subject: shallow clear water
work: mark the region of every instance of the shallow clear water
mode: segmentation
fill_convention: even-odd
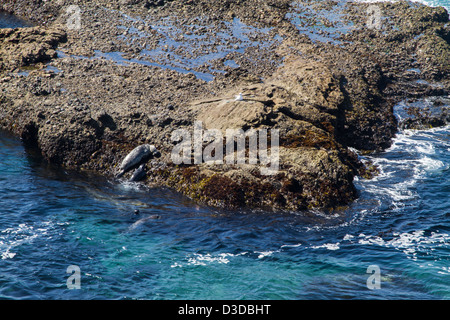
[[[279,35],[270,33],[273,28],[257,28],[244,23],[238,18],[234,18],[231,22],[221,21],[219,33],[208,17],[199,17],[189,23],[180,21],[175,17],[167,17],[153,22],[150,16],[144,19],[127,15],[119,11],[120,18],[116,23],[116,27],[121,33],[117,38],[134,47],[138,47],[134,40],[155,37],[154,32],[156,32],[160,38],[156,47],[152,49],[145,45],[140,48],[140,53],[133,59],[124,58],[124,52],[102,52],[94,49],[95,55],[91,57],[79,56],[70,56],[79,59],[95,59],[104,58],[120,65],[127,65],[133,63],[173,70],[183,74],[191,73],[199,79],[209,82],[213,80],[217,74],[224,74],[227,67],[236,68],[240,66],[234,59],[241,58],[246,51],[254,51],[258,52],[280,44],[282,39]],[[248,63],[257,65],[261,63],[262,56],[257,54],[254,61],[248,57],[244,58]],[[152,32],[141,30],[135,27],[126,27],[137,22],[142,28],[145,24],[151,28]],[[271,62],[276,65],[281,64],[281,59],[272,57]],[[58,51],[59,57],[65,57],[65,53]],[[109,10],[105,10],[109,12],[116,12]]]

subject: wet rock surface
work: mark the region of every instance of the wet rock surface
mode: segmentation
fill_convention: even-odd
[[[429,119],[433,126],[448,123],[447,105],[450,88],[450,29],[447,12],[442,8],[432,8],[408,2],[364,4],[347,1],[144,1],[93,1],[89,2],[24,0],[20,1],[0,1],[0,8],[24,17],[36,23],[36,28],[0,29],[0,126],[22,137],[26,144],[37,147],[45,158],[56,164],[82,170],[92,170],[112,177],[123,158],[139,144],[154,144],[163,156],[146,163],[147,173],[144,182],[150,186],[168,186],[201,203],[222,207],[242,207],[299,210],[311,208],[334,208],[348,204],[358,196],[352,181],[356,174],[368,178],[374,170],[360,161],[352,148],[365,152],[387,148],[399,125],[410,128],[420,119],[422,126]],[[259,164],[174,164],[170,154],[176,144],[171,137],[175,130],[184,129],[191,134],[200,121],[203,130],[218,129],[224,134],[227,129],[279,130],[279,169],[274,175],[263,175]],[[416,103],[428,98],[443,109],[441,114],[429,113]],[[410,107],[409,118],[396,119],[393,110],[401,102]],[[382,19],[379,24],[372,24],[369,19],[378,9]]]

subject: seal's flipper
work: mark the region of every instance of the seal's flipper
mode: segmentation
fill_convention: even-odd
[[[140,181],[145,177],[146,173],[145,168],[145,164],[141,164],[134,172],[132,176],[129,180],[131,182],[136,182]]]

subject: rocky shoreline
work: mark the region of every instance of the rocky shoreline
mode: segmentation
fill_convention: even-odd
[[[386,149],[399,128],[398,120],[394,115],[394,107],[401,103],[410,108],[411,119],[400,120],[400,126],[406,128],[447,124],[450,87],[450,26],[446,10],[405,2],[366,4],[343,1],[274,1],[270,0],[212,1],[95,0],[88,3],[62,0],[42,2],[37,0],[1,1],[0,8],[35,22],[35,28],[0,29],[0,127],[21,137],[26,145],[34,147],[51,163],[79,170],[90,170],[113,177],[117,167],[129,151],[141,144],[155,144],[162,157],[148,161],[145,185],[169,187],[203,204],[228,208],[245,207],[283,210],[328,209],[347,205],[358,197],[353,181],[355,175],[369,179],[376,169],[361,161],[355,151],[366,153]],[[256,129],[279,130],[279,171],[273,175],[261,175],[259,165],[174,164],[171,158],[173,148],[172,133],[179,128],[191,132],[199,121],[205,129]],[[415,102],[428,98],[432,106],[442,109],[439,114],[416,109]],[[234,99],[241,92],[244,99]],[[440,121],[427,121],[435,116]]]

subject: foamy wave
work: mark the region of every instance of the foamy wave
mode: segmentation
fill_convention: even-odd
[[[233,255],[226,253],[222,253],[215,256],[214,256],[210,254],[194,254],[194,256],[188,259],[188,264],[191,265],[206,265],[212,263],[228,264],[230,262],[229,257]]]
[[[213,254],[215,255],[209,253],[205,254],[194,253],[189,256],[186,263],[182,263],[176,262],[170,266],[173,268],[177,267],[190,266],[206,266],[212,264],[227,264],[230,262],[230,258],[240,256],[247,254],[247,252],[237,254],[225,253]]]
[[[339,243],[326,243],[326,244],[315,246],[311,246],[310,248],[314,249],[318,249],[325,248],[325,249],[333,251],[341,249],[340,248]]]
[[[227,253],[210,254],[210,253],[203,254],[197,253],[189,254],[186,258],[186,262],[176,262],[171,265],[172,268],[178,267],[193,266],[204,266],[216,264],[227,264],[231,262],[231,259],[244,256],[252,259],[256,259],[260,260],[274,255],[283,251],[282,249],[297,248],[303,245],[299,243],[300,244],[291,244],[281,245],[279,249],[274,250],[256,251],[245,251],[237,254]]]
[[[403,252],[409,258],[413,260],[417,260],[417,254],[420,253],[429,254],[430,251],[434,250],[438,247],[450,247],[450,235],[446,233],[431,232],[428,236],[424,230],[417,230],[417,231],[401,233],[392,233],[393,238],[389,240],[386,240],[379,236],[360,234],[358,236],[346,235],[343,240],[364,245],[372,245],[390,248],[394,248]]]
[[[448,148],[449,142],[442,138],[442,133],[446,133],[450,127],[446,127],[423,131],[415,130],[406,130],[400,133],[395,137],[391,146],[385,152],[372,156],[363,157],[363,160],[370,160],[379,170],[379,174],[370,180],[357,179],[355,181],[364,192],[368,193],[375,197],[389,201],[393,208],[400,208],[404,206],[405,202],[416,199],[419,196],[416,191],[416,185],[431,175],[448,169],[450,166],[437,158],[441,156],[437,153]]]
[[[425,230],[417,230],[417,231],[398,233],[392,233],[388,239],[374,235],[367,235],[363,233],[356,235],[346,234],[340,241],[315,245],[303,246],[307,249],[317,250],[322,249],[336,251],[348,245],[376,246],[395,249],[404,253],[408,259],[415,261],[424,256],[428,258],[432,257],[432,252],[438,248],[450,249],[450,235],[446,233],[432,232],[428,234]],[[283,248],[299,248],[302,244],[294,245],[282,245],[279,250],[256,251],[250,252],[246,251],[238,254],[226,253],[211,254],[209,253],[203,254],[197,253],[189,254],[184,262],[176,262],[171,265],[172,268],[180,267],[197,266],[228,265],[234,258],[241,257],[245,257],[260,260],[274,255],[283,251]],[[446,268],[439,267],[438,273],[442,274],[446,274],[450,273],[450,268]]]

